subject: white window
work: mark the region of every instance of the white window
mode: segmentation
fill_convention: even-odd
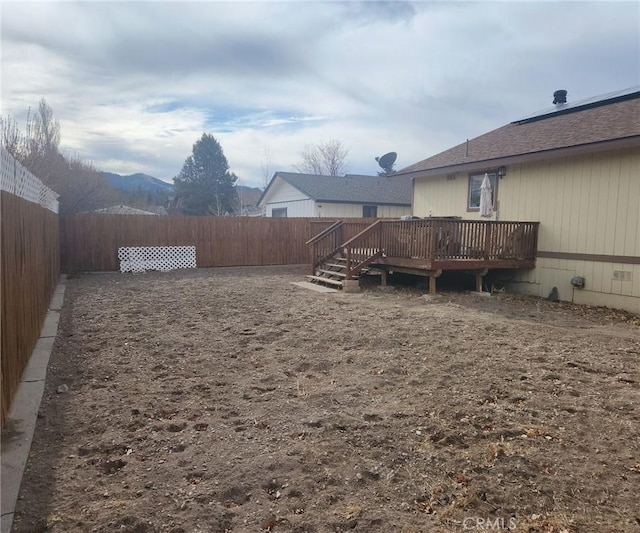
[[[469,176],[468,202],[467,211],[478,211],[480,206],[480,199],[481,187],[485,173],[488,174],[491,185],[492,195],[492,205],[494,209],[496,209],[497,189],[497,176],[496,172],[483,172],[478,174],[473,174]]]

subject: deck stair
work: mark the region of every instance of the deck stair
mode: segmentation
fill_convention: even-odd
[[[346,258],[339,256],[333,256],[317,268],[314,275],[307,275],[306,278],[313,283],[320,284],[339,289],[345,286],[343,282],[346,278]],[[353,279],[358,279],[358,277],[354,275]],[[366,269],[361,272],[366,274]]]

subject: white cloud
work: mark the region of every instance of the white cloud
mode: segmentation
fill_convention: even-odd
[[[350,149],[350,171],[373,174],[378,170],[373,157],[392,150],[398,152],[398,169],[550,104],[553,90],[568,89],[570,101],[640,84],[640,5],[633,2],[183,2],[3,2],[1,6],[2,113],[21,119],[44,96],[62,125],[63,147],[105,170],[122,173],[143,172],[169,180],[178,173],[194,142],[206,131],[218,138],[231,166],[245,184],[262,185],[266,153],[271,171],[292,169],[305,145],[338,138]]]

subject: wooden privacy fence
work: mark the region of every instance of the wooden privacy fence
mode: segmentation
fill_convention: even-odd
[[[2,148],[2,191],[0,195],[0,227],[1,339],[1,422],[5,422],[11,402],[20,382],[21,376],[39,337],[50,302],[60,277],[59,244],[59,234],[56,195],[11,158]]]
[[[119,247],[154,246],[181,246],[196,245],[197,267],[280,265],[309,263],[310,259],[310,249],[306,242],[314,235],[335,221],[327,219],[290,218],[208,217],[164,216],[82,214],[61,217],[61,253],[62,269],[66,272],[119,270],[117,252]]]

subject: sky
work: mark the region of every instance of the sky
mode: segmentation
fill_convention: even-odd
[[[537,111],[551,107],[555,89],[567,89],[569,102],[640,85],[640,1],[437,2],[367,1],[226,2],[212,1],[184,2],[147,1],[19,2],[0,1],[1,115],[13,117],[23,128],[29,108],[36,109],[43,96],[61,125],[61,149],[103,170],[127,175],[142,172],[171,182],[203,133],[210,133],[219,141],[231,168],[242,185],[263,187],[275,171],[294,171],[304,148],[337,139],[349,150],[346,160],[348,173],[375,175],[380,170],[374,158],[391,151],[397,152],[397,170]]]

